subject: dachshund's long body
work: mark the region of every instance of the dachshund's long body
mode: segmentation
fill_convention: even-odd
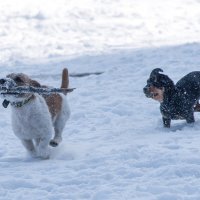
[[[195,71],[188,74],[182,78],[175,84],[173,82],[167,75],[161,74],[162,70],[160,69],[154,69],[151,73],[146,85],[143,90],[146,96],[154,99],[160,101],[160,110],[162,115],[163,123],[164,127],[170,127],[171,120],[181,119],[185,119],[188,123],[192,123],[195,121],[194,116],[194,111],[199,111],[199,106],[198,101],[200,98],[200,71]]]

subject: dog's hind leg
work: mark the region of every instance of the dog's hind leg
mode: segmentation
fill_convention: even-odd
[[[64,116],[63,115],[59,115],[61,116],[58,116],[58,118],[54,123],[54,129],[55,133],[54,138],[50,141],[50,145],[53,147],[54,147],[58,146],[59,142],[60,144],[62,140],[62,133],[65,126],[66,120]]]
[[[164,118],[165,117],[162,118],[163,122],[163,126],[166,128],[170,128],[171,120],[172,119]]]
[[[186,118],[186,122],[192,124],[190,123],[194,123],[195,122],[194,113],[191,111]]]
[[[63,97],[63,102],[62,109],[58,116],[57,117],[53,125],[54,127],[55,134],[53,139],[50,141],[50,145],[53,147],[59,146],[58,145],[62,140],[62,133],[65,126],[66,122],[69,118],[70,114],[70,111],[69,106],[66,100]]]
[[[21,140],[21,141],[23,145],[31,156],[35,156],[36,151],[35,148],[35,147],[32,140]]]

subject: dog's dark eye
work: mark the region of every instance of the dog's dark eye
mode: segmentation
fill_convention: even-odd
[[[22,83],[23,81],[20,77],[16,77],[14,80],[15,82]]]

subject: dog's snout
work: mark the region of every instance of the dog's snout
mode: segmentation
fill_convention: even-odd
[[[148,85],[147,87],[146,85],[143,89],[143,91],[146,95],[148,93],[149,89]]]
[[[5,79],[0,79],[0,84],[2,85],[7,81]]]
[[[147,98],[151,98],[152,96],[150,90],[150,88],[147,84],[143,89],[143,91],[145,95]]]

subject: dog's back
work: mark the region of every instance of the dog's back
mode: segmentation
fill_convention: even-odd
[[[191,89],[196,87],[194,86],[200,86],[200,71],[194,71],[186,75],[182,78],[176,83],[176,87],[179,88],[179,89],[184,87],[185,88],[189,88]]]
[[[195,71],[186,75],[182,78],[176,83],[176,87],[179,92],[180,93],[185,96],[187,97],[188,101],[194,101],[195,99],[198,100],[200,95],[200,71]]]
[[[62,108],[62,96],[59,94],[53,94],[49,95],[45,95],[42,97],[44,97],[47,104],[53,120],[57,115],[58,115]],[[68,70],[65,68],[64,67],[62,74],[61,88],[63,88],[67,89],[69,85],[69,81]],[[66,95],[66,93],[63,94]]]

